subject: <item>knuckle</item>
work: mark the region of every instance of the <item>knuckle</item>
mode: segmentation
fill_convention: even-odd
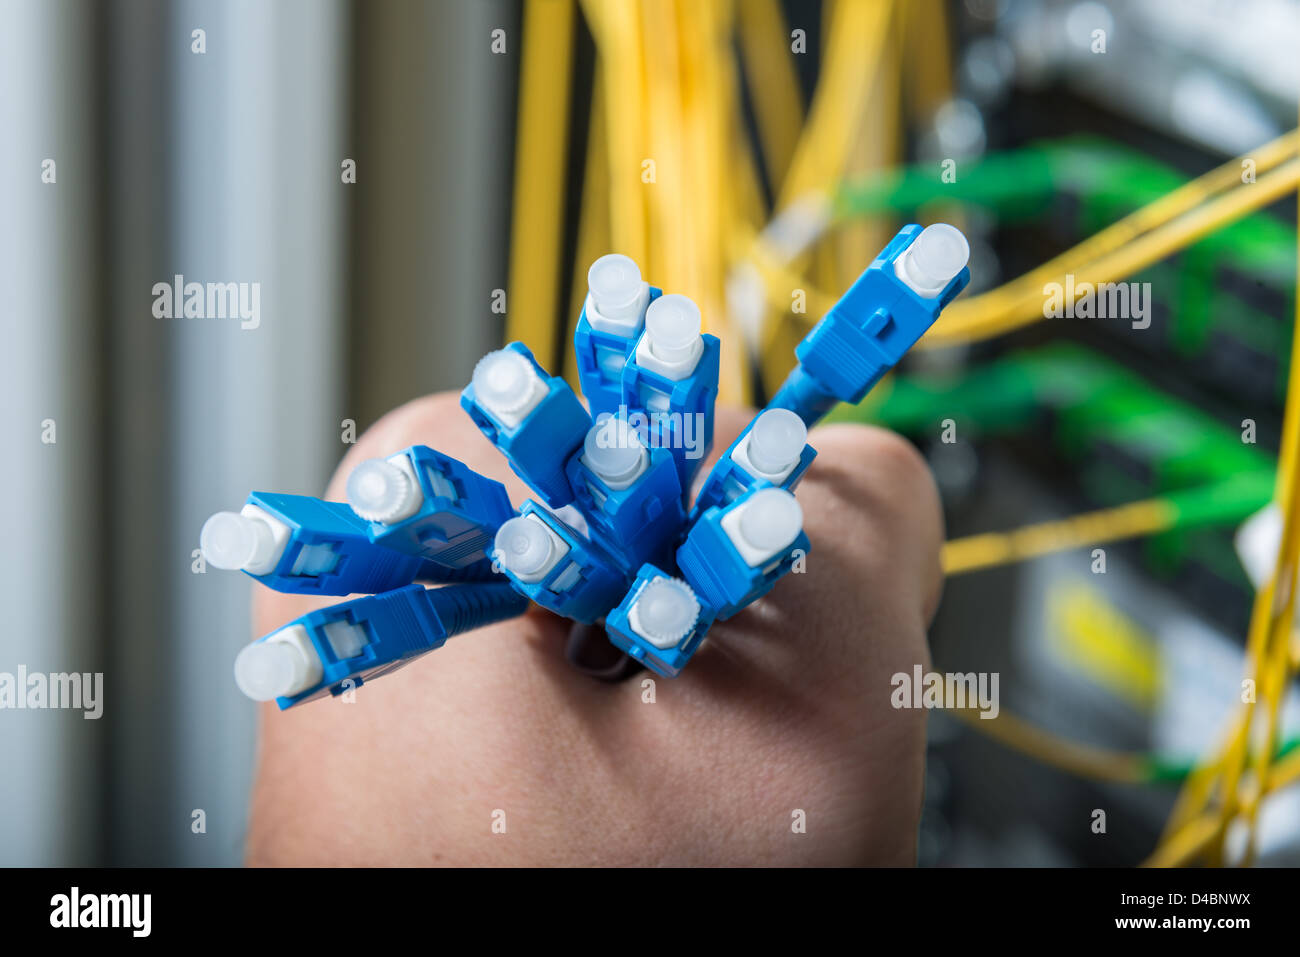
[[[462,450],[469,432],[477,433],[459,406],[459,393],[445,392],[416,398],[387,412],[365,430],[344,456],[329,485],[328,497],[341,498],[347,477],[356,466],[367,459],[387,457],[409,446],[419,444],[434,444],[455,458],[466,458]]]
[[[815,430],[809,441],[820,451],[806,477],[812,509],[810,523],[817,525],[816,534],[834,540],[877,573],[896,573],[901,569],[923,574],[927,582],[932,578],[943,533],[942,513],[937,488],[925,459],[908,441],[884,429],[851,425],[836,425]]]

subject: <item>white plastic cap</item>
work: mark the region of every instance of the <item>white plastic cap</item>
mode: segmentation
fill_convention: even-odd
[[[538,379],[536,371],[524,356],[508,348],[486,354],[476,365],[471,378],[476,397],[492,411],[501,414],[516,413],[525,408],[534,395]]]
[[[638,318],[643,288],[641,273],[636,263],[629,257],[618,254],[608,254],[597,259],[588,270],[589,295],[598,312],[604,317],[615,320]]]
[[[626,488],[644,469],[648,461],[648,454],[639,437],[626,420],[618,416],[610,416],[592,427],[585,436],[583,461],[595,474],[614,488]]]
[[[1282,517],[1279,505],[1274,502],[1254,514],[1239,527],[1234,538],[1235,548],[1245,571],[1256,590],[1263,589],[1272,575],[1276,563],[1282,535]],[[1297,605],[1297,616],[1300,617],[1300,605]]]
[[[937,295],[966,265],[970,256],[969,244],[960,230],[949,224],[937,223],[926,227],[896,261],[896,274],[920,295],[931,297]]]
[[[365,520],[386,523],[393,522],[412,513],[412,506],[419,493],[408,475],[401,469],[389,462],[381,459],[371,459],[363,462],[354,469],[347,480],[346,491],[347,499],[354,512]]]
[[[646,335],[651,353],[665,362],[676,363],[690,360],[700,341],[702,325],[701,311],[695,302],[688,297],[678,294],[667,294],[658,298],[648,307],[646,315]]]
[[[269,560],[275,549],[275,544],[271,528],[265,522],[234,512],[225,511],[214,514],[205,522],[200,534],[200,550],[206,562],[219,569],[236,570],[261,565]]]
[[[235,659],[234,676],[239,689],[248,697],[257,701],[268,701],[280,696],[296,694],[306,686],[307,665],[298,649],[291,644],[281,641],[268,640],[253,643],[242,649]]]
[[[802,509],[792,493],[779,488],[768,488],[755,493],[744,506],[739,517],[739,531],[745,542],[758,552],[765,554],[772,554],[785,548],[793,542],[802,529]]]
[[[551,537],[539,522],[517,515],[503,523],[499,528],[494,541],[494,547],[501,565],[507,570],[521,577],[531,576],[546,568],[552,557],[554,547]]]
[[[756,469],[770,475],[779,474],[797,461],[802,453],[807,441],[807,427],[801,418],[793,411],[778,408],[766,410],[759,415],[750,429],[747,450],[748,459]]]
[[[679,580],[661,577],[648,582],[637,597],[629,611],[629,620],[640,634],[657,647],[669,648],[678,644],[693,628],[699,616],[700,605],[689,586]]]

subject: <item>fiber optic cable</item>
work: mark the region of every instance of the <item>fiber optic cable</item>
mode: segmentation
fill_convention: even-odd
[[[520,73],[509,276],[506,321],[506,341],[524,341],[545,366],[555,365],[560,251],[562,247],[565,170],[567,153],[574,8],[572,0],[528,0],[524,7],[523,46]]]

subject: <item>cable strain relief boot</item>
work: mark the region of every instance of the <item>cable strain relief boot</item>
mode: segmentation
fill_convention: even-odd
[[[528,600],[507,583],[451,585],[428,590],[426,594],[445,629],[448,637],[521,615],[528,608]]]

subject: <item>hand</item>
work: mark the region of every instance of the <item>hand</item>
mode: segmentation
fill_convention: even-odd
[[[925,632],[940,595],[942,523],[935,488],[924,462],[906,442],[880,429],[839,425],[815,429],[808,440],[820,452],[797,490],[812,546],[805,573],[788,575],[764,598],[727,621],[715,623],[700,651],[676,680],[644,673],[619,684],[601,683],[579,672],[562,655],[570,624],[534,606],[525,617],[452,638],[444,647],[358,690],[353,703],[328,698],[284,712],[264,705],[259,763],[252,800],[248,858],[252,864],[363,865],[913,864],[923,788],[925,711],[893,709],[891,675],[930,665]],[[417,444],[430,445],[505,483],[516,505],[530,493],[447,393],[411,402],[375,424],[346,456],[325,497],[342,501],[345,478],[357,463]],[[258,588],[253,608],[256,632],[263,635],[324,602]],[[727,447],[754,413],[719,408],[713,455]],[[795,833],[796,811],[803,811],[806,833]],[[646,704],[646,679],[653,679],[654,701]]]

